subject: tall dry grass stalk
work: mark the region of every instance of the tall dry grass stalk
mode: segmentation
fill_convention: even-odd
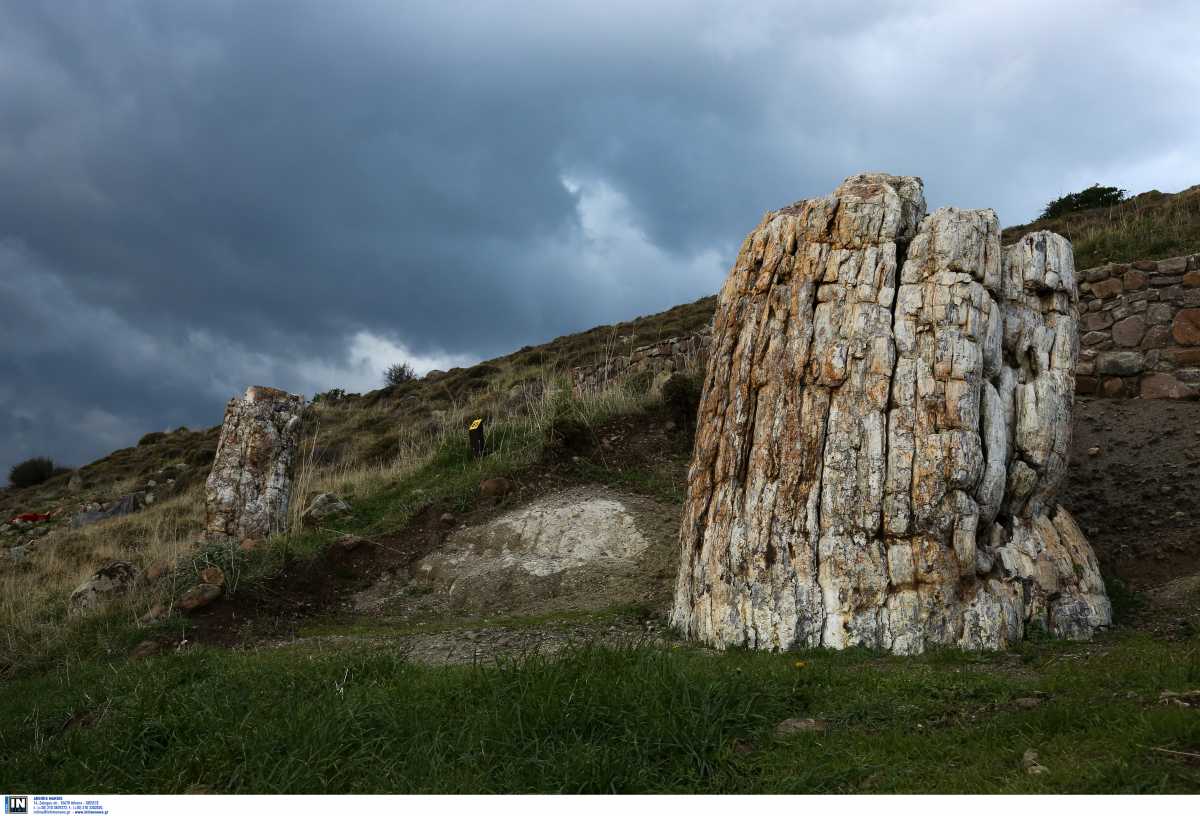
[[[288,524],[288,531],[300,530],[302,526],[302,517],[306,503],[309,499],[316,473],[314,458],[321,424],[318,419],[312,435],[301,439],[298,446],[298,459],[295,464],[289,501]]]

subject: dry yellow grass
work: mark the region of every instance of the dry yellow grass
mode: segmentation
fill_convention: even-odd
[[[22,563],[4,562],[0,568],[0,661],[10,662],[16,656],[61,638],[75,624],[66,617],[66,603],[72,591],[102,566],[113,561],[127,561],[144,570],[157,563],[178,563],[194,552],[203,521],[203,487],[197,484],[183,494],[160,502],[138,513],[103,521],[78,529],[61,528],[45,535]],[[169,581],[139,588],[115,608],[135,620],[175,590]]]
[[[620,377],[590,392],[572,396],[567,378],[544,370],[539,379],[525,378],[519,385],[497,382],[480,392],[471,404],[457,404],[432,412],[431,422],[413,425],[384,407],[347,411],[317,404],[298,449],[289,522],[292,530],[302,530],[300,515],[314,495],[330,491],[351,500],[367,497],[408,476],[426,464],[452,439],[461,438],[470,419],[478,415],[480,403],[490,405],[492,422],[502,423],[513,432],[501,439],[489,460],[518,465],[533,455],[555,420],[566,412],[590,427],[613,415],[640,411],[656,399],[654,394],[634,393]],[[143,583],[110,607],[110,614],[133,624],[158,604],[169,604],[195,570],[187,568],[192,560],[212,556],[210,546],[201,541],[204,517],[204,485],[196,482],[181,494],[159,502],[139,512],[76,529],[61,527],[43,538],[23,562],[0,561],[0,671],[31,652],[41,653],[89,622],[67,616],[67,601],[72,591],[99,568],[113,561],[129,561],[144,572],[157,564],[174,566],[163,580]],[[333,463],[319,463],[316,454],[327,434],[346,434],[347,426],[362,428],[358,455],[351,453]],[[135,478],[108,485],[107,493],[116,496],[140,486]],[[380,458],[367,457],[362,451],[380,449],[380,439],[387,439],[390,455]],[[286,535],[273,543],[286,549],[292,540]],[[229,552],[226,563],[236,562],[238,554]]]

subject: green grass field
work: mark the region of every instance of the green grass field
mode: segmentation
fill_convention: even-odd
[[[488,665],[437,668],[413,664],[380,644],[323,651],[301,646],[249,653],[206,649],[140,661],[73,663],[7,683],[0,704],[1,786],[31,791],[279,793],[547,792],[814,793],[824,792],[1132,793],[1200,791],[1200,747],[1200,710],[1159,702],[1160,692],[1200,687],[1200,641],[1164,643],[1127,633],[1090,645],[1041,642],[1007,654],[934,653],[918,658],[894,658],[863,651],[772,654],[733,652],[718,655],[682,648],[581,646],[556,660],[534,656]],[[830,731],[776,739],[774,725],[789,716],[828,719]],[[1026,750],[1034,749],[1047,772],[1031,776],[1021,761]],[[1024,697],[1042,701],[1031,709],[1014,702]]]

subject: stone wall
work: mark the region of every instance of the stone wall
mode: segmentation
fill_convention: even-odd
[[[614,354],[607,362],[589,366],[582,366],[571,369],[572,386],[576,394],[601,390],[609,382],[643,371],[651,371],[657,378],[690,367],[699,367],[702,371],[711,338],[711,325],[703,330],[690,335],[670,338],[635,348],[626,353]]]
[[[1080,351],[1076,382],[1076,393],[1112,397],[1140,397],[1150,399],[1188,399],[1200,397],[1200,253],[1164,260],[1105,265],[1077,272],[1080,294]],[[608,363],[574,368],[571,372],[575,393],[602,388],[606,382],[643,370],[668,374],[706,356],[711,338],[711,327],[692,335],[666,339],[611,358]]]
[[[1076,393],[1115,397],[1140,397],[1150,399],[1188,399],[1200,396],[1200,253],[1158,261],[1137,261],[1127,264],[1108,264],[1079,272],[1080,306],[1080,351],[1076,382]]]

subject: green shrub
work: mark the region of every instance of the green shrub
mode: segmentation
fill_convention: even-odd
[[[385,380],[387,385],[399,385],[416,379],[416,374],[412,367],[407,362],[394,364],[385,370]]]
[[[167,435],[163,432],[153,432],[145,434],[139,441],[138,444],[139,447],[156,443],[164,439]]]
[[[1097,183],[1082,191],[1064,196],[1050,202],[1038,219],[1054,218],[1067,213],[1112,206],[1124,200],[1126,191],[1115,187],[1100,187]]]
[[[317,393],[313,398],[312,403],[326,402],[330,403],[337,402],[345,397],[345,393],[343,389],[335,388],[325,392]]]
[[[663,400],[673,420],[681,427],[689,430],[694,429],[701,397],[702,381],[700,376],[675,373],[667,380],[663,387]]]
[[[20,488],[29,487],[43,483],[54,475],[56,471],[55,465],[51,459],[44,457],[36,457],[24,461],[13,466],[9,473],[9,480],[12,486]]]

